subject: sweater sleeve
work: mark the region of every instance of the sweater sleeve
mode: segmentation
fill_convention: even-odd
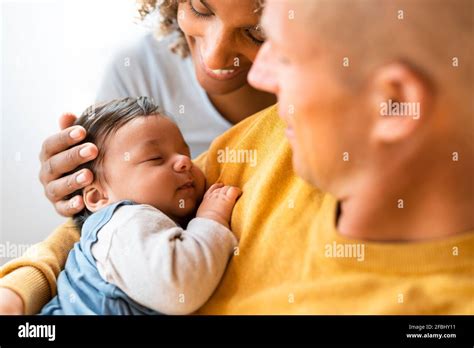
[[[60,272],[64,267],[69,252],[80,237],[80,232],[71,219],[60,226],[44,241],[34,245],[27,250],[24,255],[7,263],[0,268],[0,287],[6,287],[16,292],[22,298],[25,308],[25,314],[36,314],[56,293],[56,281]]]
[[[235,246],[237,246],[237,240],[229,229],[211,219],[195,218],[189,222],[186,230],[179,227],[167,216],[153,207],[146,205],[122,206],[98,234],[98,242],[91,248],[99,270],[106,281],[117,286],[136,302],[144,306],[164,314],[190,314],[202,306],[210,297],[219,283]]]

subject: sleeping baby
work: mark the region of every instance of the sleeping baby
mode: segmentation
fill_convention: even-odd
[[[155,105],[146,97],[116,100],[88,108],[76,122],[87,130],[87,137],[83,142],[94,142],[99,148],[98,158],[84,166],[92,170],[95,176],[94,182],[81,191],[86,208],[74,217],[74,221],[81,229],[81,237],[68,256],[65,268],[58,277],[57,294],[43,309],[41,314],[96,314],[105,315],[128,314],[190,314],[202,306],[214,291],[238,242],[229,228],[229,222],[234,205],[241,192],[237,187],[214,184],[204,193],[206,184],[204,174],[191,161],[189,148],[176,125]]]

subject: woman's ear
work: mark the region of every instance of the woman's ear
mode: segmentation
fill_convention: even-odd
[[[388,64],[379,68],[373,77],[371,88],[371,109],[374,116],[374,120],[371,134],[372,138],[378,143],[395,143],[404,139],[410,136],[422,125],[426,123],[427,119],[430,115],[430,111],[433,101],[430,85],[426,79],[422,75],[407,64],[398,62]]]
[[[109,198],[107,194],[103,188],[97,183],[93,183],[84,188],[83,193],[83,199],[86,207],[90,212],[95,212],[109,204]]]

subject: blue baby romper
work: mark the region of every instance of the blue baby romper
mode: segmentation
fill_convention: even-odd
[[[58,294],[43,308],[40,314],[45,315],[130,315],[161,314],[135,302],[116,286],[103,280],[99,273],[91,251],[92,246],[97,240],[97,235],[100,230],[111,218],[116,210],[121,206],[135,204],[131,201],[121,201],[105,207],[88,217],[82,228],[80,241],[76,243],[68,256],[65,268],[59,275],[57,283]]]

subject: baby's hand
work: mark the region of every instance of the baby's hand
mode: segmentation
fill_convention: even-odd
[[[199,217],[211,219],[229,228],[229,223],[232,211],[237,199],[241,195],[242,191],[238,188],[233,186],[226,186],[221,183],[216,183],[211,186],[205,194],[202,202],[198,209],[196,216]]]

